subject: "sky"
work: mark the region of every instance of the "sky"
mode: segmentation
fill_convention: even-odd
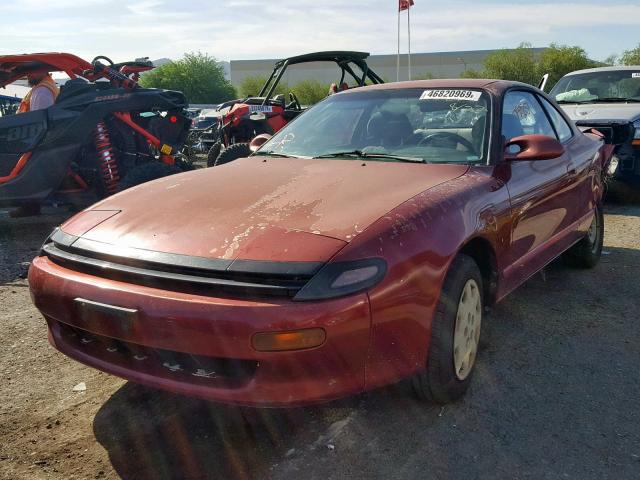
[[[397,0],[62,0],[0,0],[0,54],[58,51],[70,52],[89,60],[97,55],[107,55],[117,62],[147,56],[152,59],[179,58],[186,52],[204,51],[220,60],[278,58],[319,50],[359,50],[379,54],[395,53],[397,46]],[[523,0],[416,0],[411,15],[413,52],[433,52],[514,47],[525,40],[535,46],[545,46],[553,42],[583,47],[592,59],[600,60],[640,44],[640,0],[527,1]],[[403,31],[402,48],[406,52],[406,11],[402,19]]]

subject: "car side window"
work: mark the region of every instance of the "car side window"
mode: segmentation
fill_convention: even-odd
[[[533,134],[539,134],[557,138],[554,130],[541,105],[531,93],[524,91],[511,91],[506,93],[503,104],[502,127],[502,134],[507,141],[519,136]]]
[[[539,96],[539,99],[548,113],[557,133],[558,139],[563,143],[567,141],[573,137],[573,132],[571,128],[564,118],[552,104],[547,100],[543,97]]]

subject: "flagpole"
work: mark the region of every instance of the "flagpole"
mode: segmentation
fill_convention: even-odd
[[[397,81],[399,81],[400,61],[400,9],[398,5],[398,28],[397,32],[398,36],[397,43]]]
[[[408,22],[408,78],[410,81],[412,76],[411,71],[411,44],[410,23],[410,19],[411,1],[407,10],[408,19],[407,24]]]

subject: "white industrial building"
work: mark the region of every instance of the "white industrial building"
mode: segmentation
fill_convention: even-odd
[[[416,79],[431,76],[435,78],[458,78],[467,69],[482,70],[484,60],[488,54],[492,53],[496,50],[475,50],[471,51],[438,52],[430,53],[417,53],[411,55],[412,78]],[[283,80],[292,86],[301,80],[313,79],[326,83],[331,83],[339,80],[336,76],[338,72],[334,64],[315,63],[291,66],[285,73]],[[232,83],[237,86],[247,77],[270,75],[274,64],[278,59],[264,59],[262,60],[230,60],[230,78]],[[397,57],[394,53],[389,55],[371,55],[367,61],[370,67],[386,81],[395,81],[397,74]],[[400,81],[408,80],[408,56],[404,53],[400,58]],[[544,48],[535,48],[534,54],[540,53]]]

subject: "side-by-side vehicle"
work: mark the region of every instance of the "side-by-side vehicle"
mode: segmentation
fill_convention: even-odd
[[[153,68],[151,62],[144,60],[115,64],[106,57],[97,57],[90,63],[69,53],[41,53],[37,54],[0,56],[0,88],[28,75],[63,71],[70,79],[62,86],[54,104],[48,108],[0,117],[0,207],[13,206],[39,205],[46,200],[83,206],[130,186],[183,170],[185,166],[176,161],[175,153],[181,148],[190,127],[190,119],[184,115],[187,102],[182,93],[164,90],[139,88],[136,81],[140,73]]]

